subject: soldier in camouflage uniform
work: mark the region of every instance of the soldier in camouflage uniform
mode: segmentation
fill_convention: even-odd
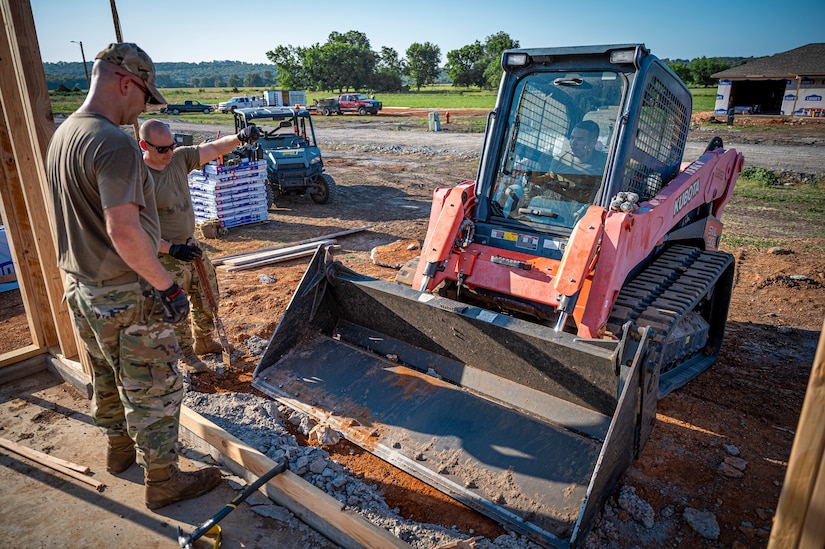
[[[190,307],[186,296],[156,257],[161,233],[155,201],[154,183],[141,158],[139,146],[120,126],[134,124],[147,103],[166,103],[156,88],[154,66],[147,54],[133,43],[114,43],[99,53],[94,64],[90,90],[82,106],[56,129],[47,153],[47,171],[53,203],[59,267],[67,273],[65,297],[93,367],[92,419],[107,434],[107,471],[119,475],[137,461],[144,469],[146,506],[153,509],[206,493],[221,481],[220,470],[212,466],[187,474],[178,470],[175,449],[183,391],[182,377],[176,366],[181,353],[172,325],[186,321]]]
[[[160,261],[190,298],[192,309],[192,331],[186,323],[176,325],[175,330],[183,355],[181,366],[195,373],[208,370],[207,365],[199,358],[198,354],[221,352],[222,348],[212,335],[214,320],[201,286],[208,283],[216,300],[219,294],[215,269],[194,238],[195,216],[190,194],[187,175],[191,171],[210,161],[230,152],[242,143],[256,140],[260,135],[256,126],[248,126],[236,134],[194,146],[178,147],[169,127],[157,120],[151,120],[143,123],[140,129],[140,146],[143,151],[143,159],[154,179],[156,188],[156,198],[161,228]],[[209,281],[201,281],[192,262],[200,257]]]

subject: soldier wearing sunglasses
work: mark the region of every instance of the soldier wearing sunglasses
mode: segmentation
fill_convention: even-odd
[[[191,303],[191,330],[189,323],[175,324],[175,332],[182,351],[181,367],[193,373],[201,373],[209,369],[198,355],[222,352],[222,348],[213,335],[214,319],[202,290],[203,284],[209,284],[215,297],[219,296],[215,269],[195,239],[195,216],[188,185],[188,173],[206,163],[230,152],[241,143],[257,140],[259,133],[256,126],[248,126],[235,135],[227,136],[195,146],[178,147],[174,137],[168,126],[156,119],[142,123],[139,132],[143,159],[155,181],[157,207],[159,216],[161,237],[159,259],[179,286],[184,289]],[[200,280],[192,261],[197,257],[201,257],[208,280]]]

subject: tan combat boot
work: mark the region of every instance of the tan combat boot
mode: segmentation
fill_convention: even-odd
[[[191,346],[182,350],[183,355],[179,362],[179,367],[192,373],[201,373],[209,371],[210,369],[207,364],[200,359],[195,352],[194,348]]]
[[[107,438],[107,458],[106,465],[107,471],[111,474],[119,474],[127,470],[131,465],[135,463],[136,455],[136,451],[134,442],[128,435],[109,435]]]
[[[145,503],[148,509],[154,510],[182,500],[194,498],[205,494],[213,489],[218,485],[222,478],[220,471],[217,467],[209,467],[192,472],[181,472],[175,464],[166,468],[155,470],[148,470],[144,471],[145,485]]]
[[[194,345],[194,352],[199,355],[203,355],[213,353],[222,353],[223,349],[222,345],[210,336],[206,336],[204,337],[196,337]]]

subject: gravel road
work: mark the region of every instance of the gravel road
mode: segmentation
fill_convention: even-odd
[[[352,124],[352,127],[316,127],[316,134],[321,146],[330,145],[368,147],[377,150],[393,150],[437,154],[448,153],[475,156],[480,154],[483,138],[481,134],[421,131],[417,129],[399,130],[400,126],[395,124],[376,127],[366,127],[362,124]],[[753,165],[779,171],[790,171],[808,174],[825,174],[825,155],[821,154],[822,143],[817,140],[805,141],[791,145],[755,144],[737,140],[735,136],[725,138],[725,146],[743,153],[745,157],[745,165]],[[698,158],[714,134],[711,130],[691,131],[684,156],[685,161]],[[196,124],[174,121],[169,123],[173,132],[213,134],[220,130],[223,135],[234,130],[229,126]]]

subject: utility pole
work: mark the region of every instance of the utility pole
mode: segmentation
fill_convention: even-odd
[[[110,0],[111,9],[113,18],[113,22],[115,30],[116,38],[117,42],[123,42],[122,33],[118,14],[115,0]]]
[[[123,42],[123,38],[118,14],[116,4],[116,0],[110,0],[110,4],[112,13],[114,27],[116,36],[116,40],[118,43]],[[136,119],[133,125],[134,132],[136,140],[140,140],[139,133],[139,129],[138,120]]]
[[[70,42],[79,44],[81,50],[81,54],[83,62],[84,69],[87,83],[87,88],[91,87],[90,86],[90,78],[83,47],[82,41],[70,41]]]

